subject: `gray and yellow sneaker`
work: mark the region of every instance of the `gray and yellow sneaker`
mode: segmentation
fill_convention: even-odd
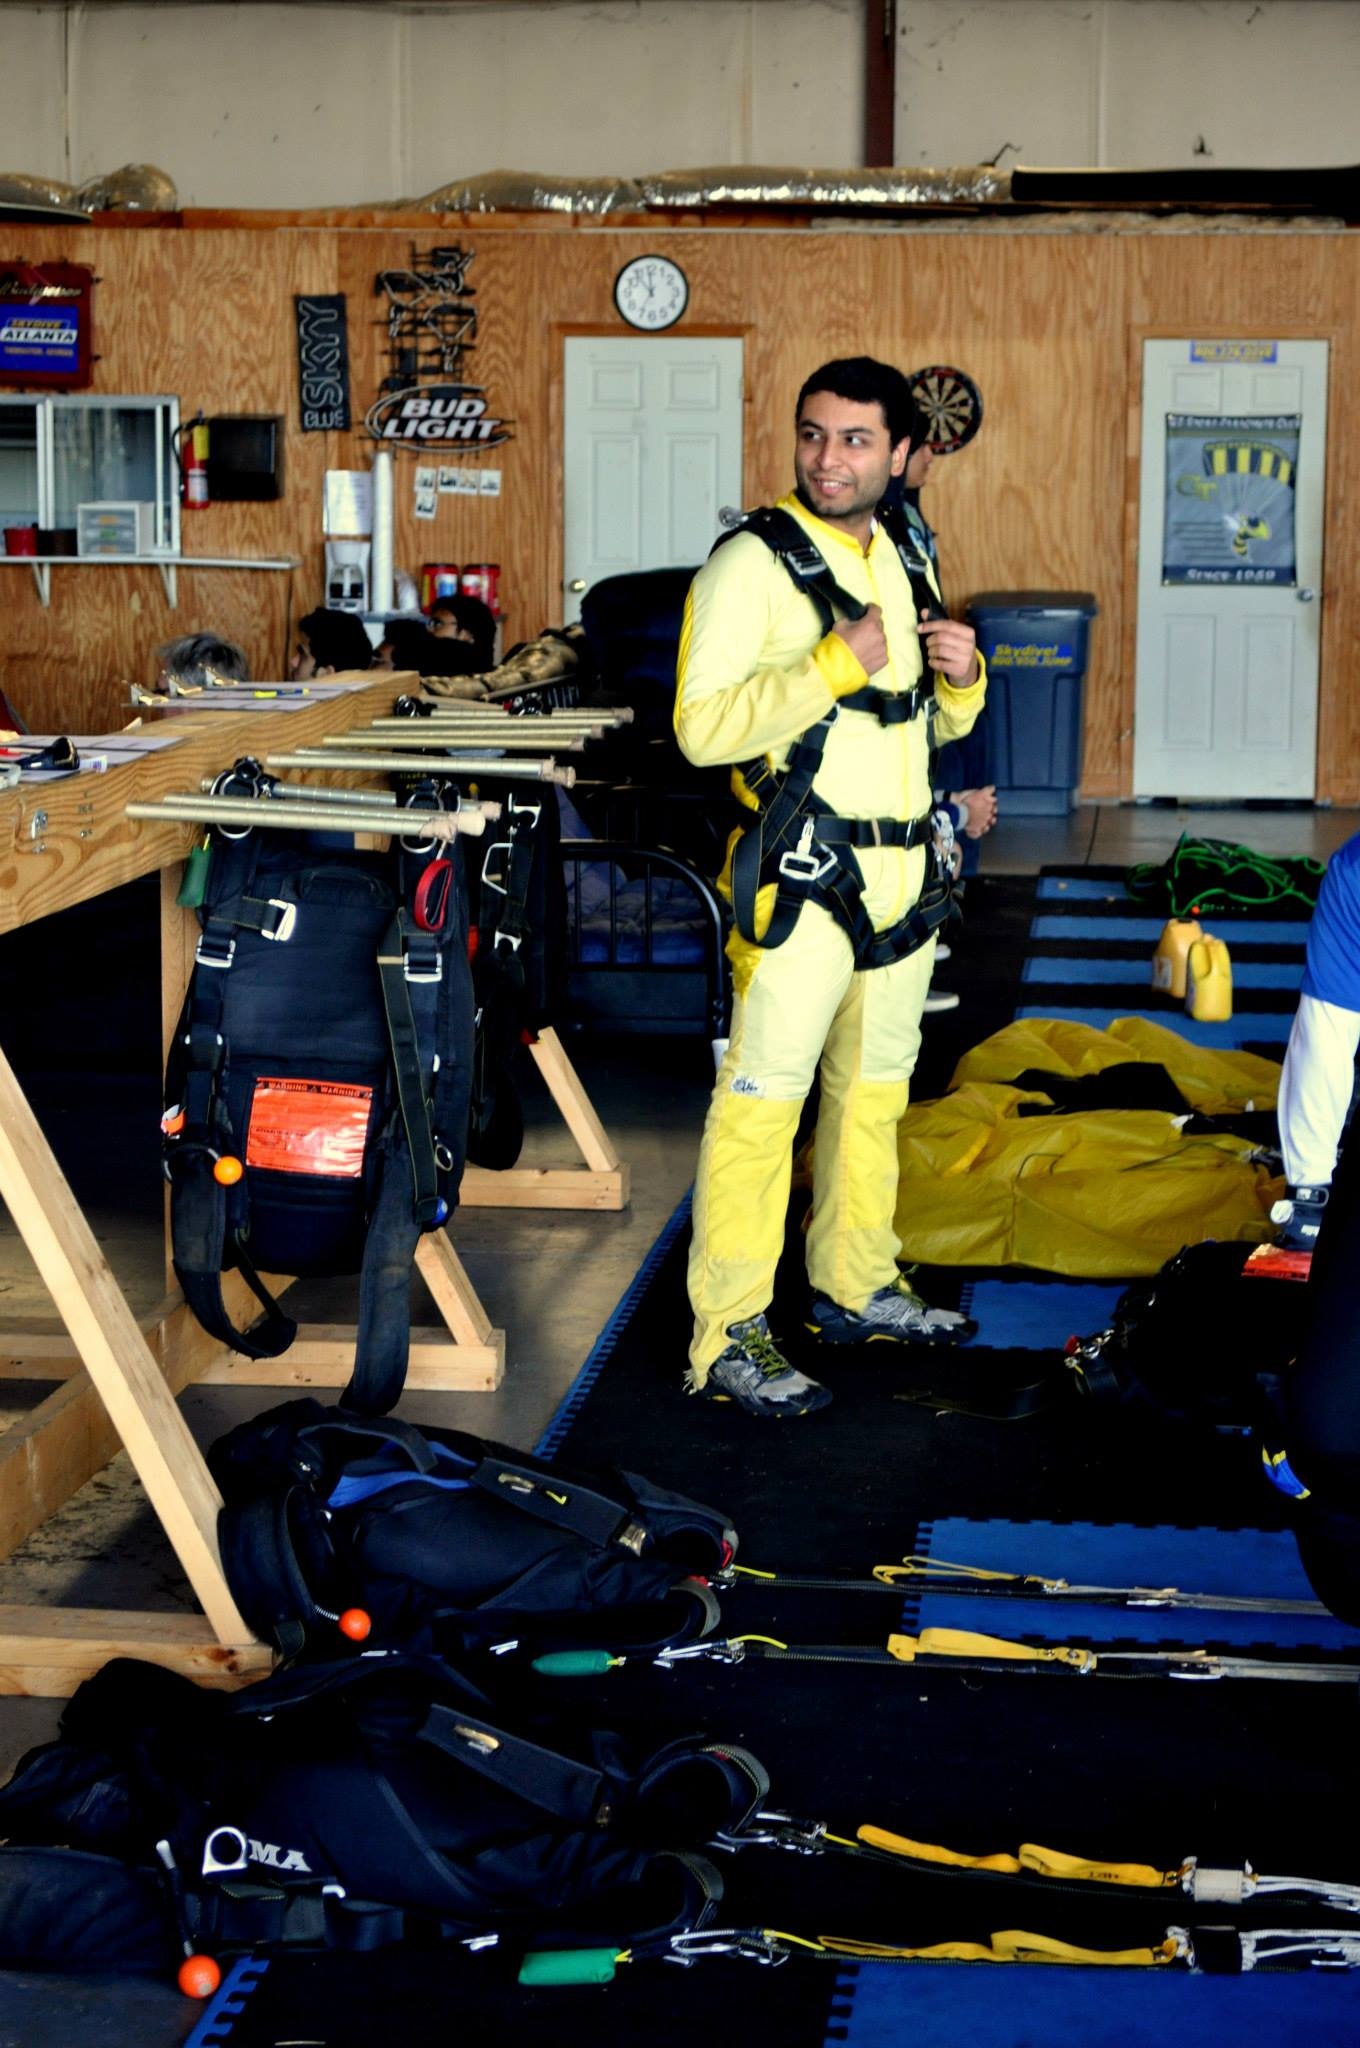
[[[959,1312],[929,1307],[901,1274],[891,1283],[875,1292],[860,1313],[853,1312],[820,1295],[814,1295],[807,1328],[824,1341],[835,1345],[884,1341],[910,1345],[944,1345],[965,1342],[977,1333],[978,1323]]]
[[[686,1378],[686,1390],[709,1400],[733,1400],[750,1414],[771,1419],[807,1414],[825,1406],[833,1399],[829,1390],[801,1373],[784,1358],[770,1334],[764,1313],[728,1327],[726,1334],[732,1340],[710,1367],[705,1382],[699,1386],[692,1372]]]

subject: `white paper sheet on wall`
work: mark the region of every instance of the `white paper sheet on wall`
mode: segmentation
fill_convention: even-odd
[[[324,532],[331,537],[365,537],[372,533],[372,471],[328,470],[325,474],[324,509]]]

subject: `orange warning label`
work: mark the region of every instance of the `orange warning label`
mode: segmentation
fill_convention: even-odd
[[[1243,1269],[1245,1277],[1260,1277],[1298,1281],[1307,1281],[1311,1267],[1312,1253],[1305,1251],[1286,1249],[1270,1244],[1261,1244],[1256,1247],[1250,1255]]]
[[[247,1165],[279,1171],[345,1177],[360,1176],[372,1105],[371,1087],[298,1078],[260,1077],[256,1082],[249,1119],[245,1156]]]

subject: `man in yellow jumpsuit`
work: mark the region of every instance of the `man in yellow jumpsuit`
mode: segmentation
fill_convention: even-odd
[[[779,775],[800,737],[830,718],[798,849],[804,874],[826,860],[826,841],[862,878],[861,905],[876,936],[909,924],[925,883],[929,809],[927,711],[940,741],[966,735],[983,703],[986,674],[970,628],[937,615],[921,618],[915,598],[934,577],[910,575],[875,509],[908,460],[912,399],[902,374],[867,357],[828,363],[805,383],[796,409],[795,492],[780,502],[833,575],[837,605],[817,604],[758,532],[740,530],[716,550],[690,587],[680,644],[675,721],[680,747],[694,764],[757,763]],[[926,1307],[898,1274],[892,1221],[898,1178],[896,1134],[920,1044],[920,1018],[935,952],[934,934],[885,964],[859,966],[847,925],[809,894],[782,942],[764,947],[735,930],[729,943],[736,992],[731,1035],[708,1112],[696,1179],[689,1285],[695,1322],[687,1389],[775,1419],[826,1405],[830,1392],[791,1366],[776,1347],[765,1320],[785,1227],[795,1126],[820,1062],[821,1090],[807,1264],[813,1295],[811,1328],[829,1343],[953,1341],[973,1330],[963,1317]],[[761,869],[753,936],[766,936],[779,885]],[[733,785],[749,805],[750,770]]]

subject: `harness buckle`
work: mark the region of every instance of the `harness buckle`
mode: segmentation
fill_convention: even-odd
[[[199,941],[195,954],[195,961],[198,966],[225,971],[232,966],[237,943],[235,937],[226,937],[225,942],[220,938],[210,940],[206,931]]]
[[[442,978],[442,958],[438,947],[425,941],[425,934],[408,936],[403,952],[403,970],[406,982],[413,984],[437,984]]]
[[[778,864],[778,872],[781,878],[801,883],[810,887],[836,866],[835,854],[823,848],[819,854],[812,851],[815,820],[809,816],[805,821],[797,848],[783,853]]]
[[[268,899],[268,907],[279,912],[273,929],[260,926],[260,937],[271,942],[286,943],[292,938],[298,913],[296,904],[280,899]]]

